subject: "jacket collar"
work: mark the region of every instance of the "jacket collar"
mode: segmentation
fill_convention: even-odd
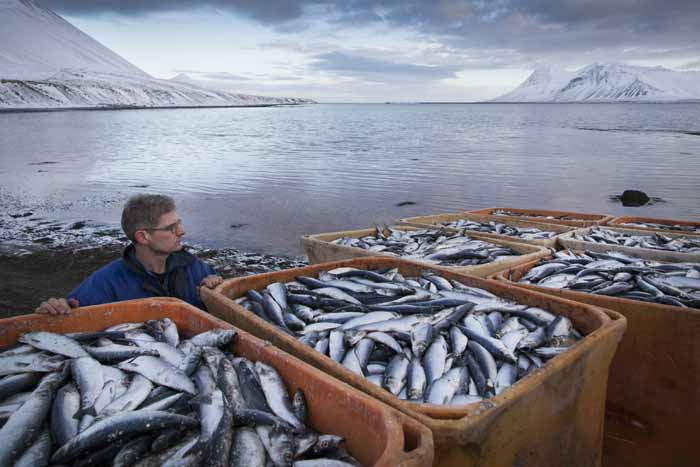
[[[195,256],[183,249],[182,250],[171,253],[166,260],[166,269],[165,273],[169,274],[177,268],[189,266],[191,264],[196,260]],[[128,268],[139,275],[146,276],[154,274],[150,271],[148,271],[138,259],[135,253],[135,246],[131,242],[125,249],[122,256],[123,260]]]

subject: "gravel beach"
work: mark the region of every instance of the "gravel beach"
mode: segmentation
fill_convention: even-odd
[[[0,318],[30,313],[46,298],[64,296],[92,272],[120,257],[123,247],[122,243],[91,248],[67,248],[41,249],[33,251],[21,250],[19,254],[6,250],[0,257]],[[304,258],[290,258],[243,252],[233,249],[215,250],[192,247],[188,250],[213,265],[224,278],[267,272],[275,270],[302,266],[306,264]]]

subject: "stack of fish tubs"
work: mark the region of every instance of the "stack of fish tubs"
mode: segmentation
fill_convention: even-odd
[[[330,377],[247,333],[237,330],[236,337],[228,350],[239,356],[269,365],[278,372],[291,395],[301,389],[306,400],[308,425],[317,432],[342,436],[351,455],[364,465],[386,466],[430,466],[433,460],[433,443],[430,431],[418,422]],[[46,331],[57,333],[100,331],[116,324],[170,318],[180,331],[190,336],[214,329],[234,329],[231,325],[213,317],[179,300],[173,299],[146,299],[82,308],[66,316],[49,317],[42,315],[27,315],[0,320],[0,349],[14,345],[22,334],[35,331]],[[317,465],[309,462],[301,465]]]
[[[374,257],[329,263],[226,281],[214,291],[203,290],[202,297],[210,312],[228,322],[270,342],[335,377],[410,415],[431,429],[435,444],[435,465],[444,466],[566,465],[571,466],[599,466],[601,455],[607,370],[625,328],[625,319],[613,312],[605,313],[598,308],[527,291],[513,286],[459,274],[439,268],[430,268],[426,264],[396,259]],[[579,341],[500,393],[476,403],[450,406],[420,403],[403,400],[301,342],[294,336],[236,304],[235,300],[252,291],[262,291],[271,284],[292,282],[298,277],[320,278],[326,272],[338,268],[353,268],[372,271],[384,271],[395,267],[405,277],[418,277],[425,272],[472,287],[482,289],[498,297],[566,317],[583,336]]]
[[[514,219],[555,224],[572,226],[581,228],[596,225],[605,225],[613,216],[598,214],[583,213],[568,211],[542,210],[502,207],[466,211],[468,214],[472,214],[490,216],[498,216],[507,219]]]
[[[406,218],[400,220],[398,225],[403,225],[424,228],[431,228],[448,227],[464,229],[468,233],[474,232],[484,237],[521,243],[531,244],[548,248],[554,248],[560,235],[575,229],[577,227],[560,225],[555,223],[535,222],[515,218],[510,219],[503,216],[487,216],[464,213],[452,213]]]
[[[637,299],[588,293],[567,288],[551,288],[521,281],[534,267],[554,258],[549,257],[504,270],[490,277],[528,290],[540,292],[618,312],[628,319],[628,327],[610,368],[605,426],[605,448],[604,465],[669,466],[698,465],[698,457],[695,443],[700,410],[700,309],[678,306],[672,295],[664,300],[662,290],[656,303]],[[664,270],[673,270],[673,263],[683,263],[683,269],[690,270],[693,277],[700,273],[699,254],[651,248],[614,245],[600,242],[596,239],[584,240],[592,231],[587,228],[572,233],[565,234],[559,241],[574,254],[594,253],[614,259],[619,254],[667,264]],[[700,225],[696,222],[646,218],[618,218],[602,229],[634,236],[662,235],[661,242],[685,236],[693,242],[700,241],[700,236],[671,229],[659,230],[642,227],[636,230],[617,228],[629,222],[640,222],[649,225],[678,225],[693,228]],[[656,286],[649,287],[642,276],[641,286],[653,293]],[[640,243],[630,238],[627,244]],[[693,282],[690,276],[683,284]],[[667,292],[679,293],[669,288]]]
[[[615,218],[608,222],[609,226],[641,230],[649,230],[658,232],[675,233],[700,234],[700,222],[686,221],[682,220],[662,219],[641,217],[623,216]]]
[[[486,242],[494,246],[512,250],[517,254],[506,256],[501,256],[496,260],[485,264],[462,266],[439,266],[417,259],[411,260],[422,263],[427,267],[437,267],[454,272],[481,277],[485,277],[506,267],[524,263],[548,255],[548,250],[540,246],[510,240],[496,239],[490,236],[447,228],[441,229],[431,228],[431,232],[442,233],[446,236],[453,235],[466,236],[474,240]],[[376,236],[378,228],[309,235],[303,236],[301,242],[311,264],[318,264],[338,260],[378,256],[388,256],[387,253],[338,244],[337,240],[345,238],[358,239],[367,236]],[[408,226],[399,226],[384,229],[383,234],[391,235],[390,231],[411,233],[426,230]]]

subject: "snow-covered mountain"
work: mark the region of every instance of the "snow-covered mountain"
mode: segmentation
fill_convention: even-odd
[[[522,84],[512,91],[496,99],[497,102],[584,102],[633,101],[643,102],[696,100],[700,99],[700,72],[694,71],[680,72],[661,67],[643,67],[618,64],[599,64],[595,63],[575,72],[560,70],[554,71],[550,68],[538,68]]]
[[[154,78],[78,29],[56,14],[33,0],[0,0],[0,108],[130,107],[263,105],[272,104],[296,104],[314,102],[306,99],[256,96],[214,90],[181,80],[163,80]]]

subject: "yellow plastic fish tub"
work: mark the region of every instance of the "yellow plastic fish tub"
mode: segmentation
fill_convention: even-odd
[[[238,333],[230,349],[236,355],[271,365],[280,374],[292,396],[297,389],[302,389],[307,402],[309,426],[322,433],[344,436],[349,452],[364,465],[391,467],[398,466],[429,467],[433,460],[433,443],[430,430],[409,417],[371,398],[246,332],[237,329]],[[103,330],[110,326],[125,322],[141,322],[146,320],[168,318],[174,321],[182,335],[189,336],[216,328],[233,328],[232,325],[177,299],[158,298],[127,301],[80,308],[65,316],[25,315],[0,320],[0,348],[14,345],[22,333],[39,330],[60,333]]]
[[[610,368],[606,408],[605,433],[603,465],[607,467],[627,466],[650,467],[669,467],[698,465],[697,439],[700,416],[700,310],[592,294],[569,290],[548,288],[516,282],[538,263],[534,261],[496,274],[490,278],[529,290],[613,310],[626,318],[628,326]]]
[[[573,237],[574,233],[583,234],[589,234],[592,228],[585,228],[571,232],[565,233],[558,238],[559,245],[563,248],[582,251],[586,250],[601,253],[613,251],[619,252],[642,259],[652,260],[666,262],[700,262],[700,253],[684,252],[679,252],[667,250],[659,250],[647,248],[614,245],[603,243],[597,243],[574,239]],[[621,232],[632,235],[651,236],[654,232],[650,231],[606,226],[601,226],[602,229],[613,231]],[[685,237],[700,240],[700,236],[664,232],[663,235],[671,238]]]
[[[643,231],[648,231],[675,234],[700,235],[700,232],[696,233],[679,231],[679,230],[666,229],[662,227],[658,228],[649,228],[638,226],[628,226],[623,224],[632,222],[653,223],[670,226],[677,225],[696,228],[700,228],[700,222],[683,220],[679,220],[655,218],[624,216],[619,216],[611,220],[608,224],[610,226],[632,229]]]
[[[517,217],[509,218],[505,216],[487,216],[464,213],[450,213],[426,216],[406,218],[399,220],[399,225],[410,226],[424,228],[440,228],[442,223],[463,220],[468,220],[477,222],[486,223],[493,221],[506,225],[523,228],[536,228],[545,231],[555,232],[557,234],[547,239],[526,239],[500,234],[483,232],[466,229],[466,232],[472,232],[479,235],[497,240],[512,241],[540,246],[546,248],[555,248],[558,236],[564,233],[576,229],[576,227],[552,223],[542,223],[523,220],[519,220]]]
[[[509,285],[425,266],[419,263],[389,258],[375,257],[341,261],[227,280],[214,290],[202,290],[202,298],[211,313],[232,324],[270,342],[310,364],[415,418],[432,430],[435,444],[435,466],[467,466],[599,466],[601,457],[604,408],[608,368],[626,325],[626,319],[613,311],[607,313],[595,307],[525,290]],[[233,302],[250,290],[259,290],[272,283],[290,281],[300,275],[318,277],[318,273],[339,267],[350,267],[373,270],[396,266],[404,276],[415,276],[426,270],[431,270],[444,277],[488,290],[498,296],[567,316],[585,337],[569,349],[500,394],[480,403],[461,406],[442,406],[404,401],[307,346]]]
[[[378,256],[392,258],[398,258],[393,255],[370,251],[359,248],[337,245],[330,242],[342,237],[360,238],[375,233],[376,229],[367,229],[308,235],[302,236],[301,244],[311,264],[316,264],[347,259]],[[448,270],[454,272],[473,275],[480,277],[485,277],[508,266],[514,266],[518,264],[522,264],[549,254],[547,249],[539,246],[526,244],[512,240],[502,240],[475,233],[466,234],[472,239],[485,241],[497,246],[510,247],[520,255],[505,257],[501,260],[485,264],[469,266],[440,266],[418,260],[410,260],[432,268]],[[410,231],[421,230],[420,228],[407,226],[396,226],[391,229],[402,231]],[[459,229],[443,229],[449,233],[458,233]]]
[[[585,227],[595,225],[604,225],[613,217],[608,215],[598,214],[582,213],[570,211],[546,210],[516,208],[504,207],[493,207],[491,208],[467,211],[469,214],[486,215],[496,215],[502,218],[526,220],[528,221],[549,223],[579,227]],[[505,210],[517,213],[523,214],[526,216],[508,216],[493,214],[497,210]],[[545,217],[536,217],[538,216],[566,216],[568,219],[548,219]]]

